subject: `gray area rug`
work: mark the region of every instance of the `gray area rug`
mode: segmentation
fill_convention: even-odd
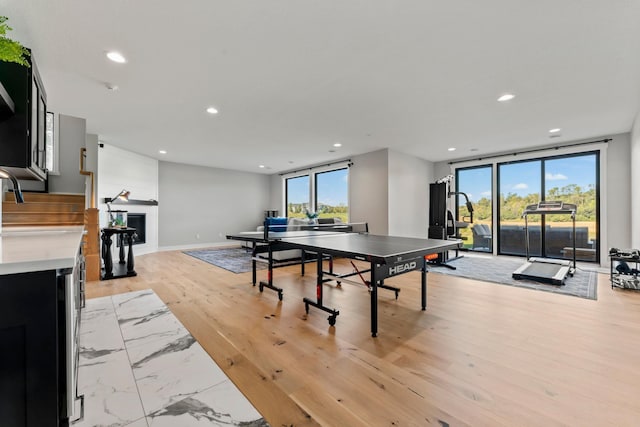
[[[577,270],[573,277],[568,276],[563,286],[552,285],[528,280],[516,280],[512,278],[512,273],[525,262],[523,258],[484,257],[464,256],[449,263],[458,269],[453,270],[443,266],[430,265],[430,271],[443,274],[468,278],[483,281],[538,290],[590,299],[597,300],[597,273],[593,271]]]
[[[235,273],[244,273],[252,270],[252,260],[251,253],[243,248],[222,248],[218,249],[210,249],[190,251],[184,251],[184,253],[213,265]],[[257,269],[262,270],[267,268],[266,264],[258,262]]]

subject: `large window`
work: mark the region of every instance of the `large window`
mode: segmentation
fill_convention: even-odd
[[[55,136],[56,129],[55,128],[55,117],[53,112],[47,112],[46,119],[46,123],[45,130],[46,128],[45,141],[46,153],[45,157],[46,161],[46,168],[49,173],[57,173],[57,148],[56,146],[57,142]]]
[[[338,218],[344,222],[348,222],[348,173],[349,169],[347,167],[338,169],[313,172],[307,175],[296,176],[285,179],[287,217],[306,217],[307,212],[317,212],[319,218]]]
[[[315,174],[316,183],[315,188],[315,206],[320,218],[339,218],[344,222],[348,222],[348,167],[336,170],[328,171]]]
[[[473,223],[459,229],[459,233],[463,240],[463,248],[471,250],[485,252],[491,252],[493,239],[492,230],[492,165],[467,168],[456,169],[456,191],[466,194],[473,207]],[[467,223],[471,220],[464,195],[458,195],[456,208],[459,224]]]
[[[309,189],[310,182],[309,175],[304,175],[286,179],[286,201],[287,217],[306,217],[306,212],[311,209],[310,204],[310,187]]]
[[[583,261],[598,261],[599,222],[598,201],[598,152],[499,164],[498,169],[499,209],[499,254],[525,255],[525,237],[522,213],[526,205],[537,203],[542,200],[553,201],[562,201],[577,205],[576,224],[576,259]],[[530,215],[529,220],[530,255],[554,258],[571,258],[573,254],[573,234],[571,217],[567,215]]]

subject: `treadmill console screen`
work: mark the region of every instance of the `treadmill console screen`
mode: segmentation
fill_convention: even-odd
[[[538,210],[562,210],[563,208],[563,202],[561,201],[540,201],[538,204]]]

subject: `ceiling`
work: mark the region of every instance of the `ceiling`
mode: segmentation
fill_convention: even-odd
[[[378,1],[368,0],[337,1],[263,0],[240,1],[192,0],[181,2],[158,0],[0,0],[0,15],[8,15],[13,38],[32,48],[43,79],[51,111],[86,118],[88,132],[98,134],[101,141],[162,160],[271,174],[388,147],[436,162],[440,161],[629,132],[640,105],[640,0],[539,0]],[[104,54],[115,49],[127,57],[127,64],[112,63]],[[517,97],[502,104],[495,100],[508,91]],[[562,128],[561,136],[549,139],[550,128]],[[212,116],[204,110],[214,105],[220,113]],[[107,85],[119,86],[117,92],[106,89]]]

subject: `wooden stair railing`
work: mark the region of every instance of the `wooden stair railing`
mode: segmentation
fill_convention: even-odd
[[[85,253],[86,276],[87,281],[92,281],[99,280],[101,263],[100,258],[100,240],[99,217],[98,218],[99,211],[96,207],[95,202],[95,195],[94,172],[85,170],[85,161],[87,153],[86,147],[80,148],[79,165],[79,174],[90,177],[90,208],[86,209],[84,215],[84,224],[86,232],[84,239],[85,248],[84,255]]]
[[[87,208],[84,213],[84,224],[86,232],[84,236],[84,248],[86,271],[86,277],[87,281],[95,281],[100,279],[100,270],[101,266],[100,251],[100,243],[99,220],[98,216],[99,210],[95,208]]]

